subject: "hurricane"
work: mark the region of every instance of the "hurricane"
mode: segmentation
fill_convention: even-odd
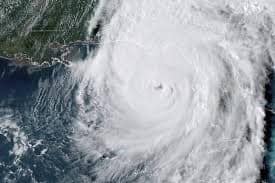
[[[73,74],[80,84],[75,98],[80,109],[76,122],[77,131],[74,137],[76,145],[97,165],[91,171],[97,177],[96,182],[216,182],[222,183],[237,182],[256,182],[259,176],[263,158],[264,146],[264,107],[266,103],[264,96],[264,87],[267,80],[268,69],[273,63],[272,18],[274,4],[270,1],[232,1],[220,0],[216,1],[200,0],[174,1],[150,0],[130,1],[123,0],[106,2],[105,11],[115,11],[108,23],[104,24],[102,41],[94,57],[90,57],[83,63],[73,64]]]
[[[274,40],[275,3],[271,0],[169,0],[116,0],[82,1],[75,4],[71,1],[37,3],[30,13],[23,16],[30,6],[32,1],[23,2],[19,0],[13,3],[4,1],[9,5],[7,9],[0,8],[0,23],[6,25],[15,18],[5,19],[22,6],[27,5],[17,13],[18,20],[22,14],[24,20],[11,23],[14,31],[19,26],[28,27],[27,32],[21,32],[13,39],[3,39],[8,36],[13,36],[8,27],[2,30],[0,48],[0,182],[7,183],[56,183],[230,183],[274,183],[274,120],[271,116],[275,111],[274,100],[275,85],[274,76],[275,44]],[[12,59],[7,57],[19,50],[27,54],[18,54]]]

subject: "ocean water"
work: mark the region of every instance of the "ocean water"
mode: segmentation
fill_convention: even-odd
[[[16,65],[10,65],[10,63],[1,61],[1,88],[0,92],[1,100],[1,123],[0,127],[1,135],[1,151],[0,178],[1,182],[57,182],[63,179],[68,172],[71,163],[69,158],[70,140],[68,137],[71,132],[70,126],[71,116],[73,116],[73,109],[72,98],[73,92],[71,93],[66,89],[69,85],[66,80],[66,68],[61,65],[57,65],[50,68],[43,69],[26,66],[18,68]],[[68,97],[65,96],[68,91]]]
[[[271,1],[256,1],[218,0],[214,2],[206,0],[171,1],[153,0],[128,1],[124,0],[101,1],[97,15],[103,17],[105,23],[102,29],[102,38],[96,47],[84,61],[76,60],[68,65],[58,63],[48,67],[21,64],[8,60],[1,59],[0,66],[0,182],[78,182],[90,182],[105,183],[130,182],[213,183],[230,183],[275,182],[274,163],[275,159],[274,144],[274,119],[273,115],[275,86],[273,77],[274,43],[273,39],[274,13],[275,4]],[[88,33],[96,29],[98,19],[90,19]]]

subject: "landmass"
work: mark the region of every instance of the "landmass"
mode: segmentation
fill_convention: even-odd
[[[95,30],[91,36],[87,35],[87,31],[88,23],[94,14],[95,8],[98,4],[98,0],[78,0],[80,1],[70,0],[1,0],[0,5],[0,55],[4,58],[16,60],[25,63],[38,63],[51,62],[55,60],[65,61],[70,61],[74,59],[82,59],[86,57],[88,53],[96,44],[100,38],[98,31],[99,29]]]

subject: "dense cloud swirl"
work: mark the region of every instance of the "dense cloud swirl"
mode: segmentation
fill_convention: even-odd
[[[170,182],[253,183],[258,178],[264,151],[263,133],[264,121],[264,86],[266,79],[266,68],[272,65],[272,14],[268,8],[274,6],[266,1],[187,0],[187,1],[142,0],[134,1],[123,0],[106,2],[105,8],[111,9],[114,13],[109,22],[104,28],[102,44],[95,55],[84,62],[73,64],[72,69],[79,82],[78,94],[75,99],[79,106],[79,114],[76,120],[77,133],[74,137],[76,144],[96,166],[90,170],[95,176],[95,182]]]

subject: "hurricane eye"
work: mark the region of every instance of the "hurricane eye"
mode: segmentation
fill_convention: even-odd
[[[163,85],[161,83],[155,86],[154,87],[155,90],[162,90],[163,89]]]

